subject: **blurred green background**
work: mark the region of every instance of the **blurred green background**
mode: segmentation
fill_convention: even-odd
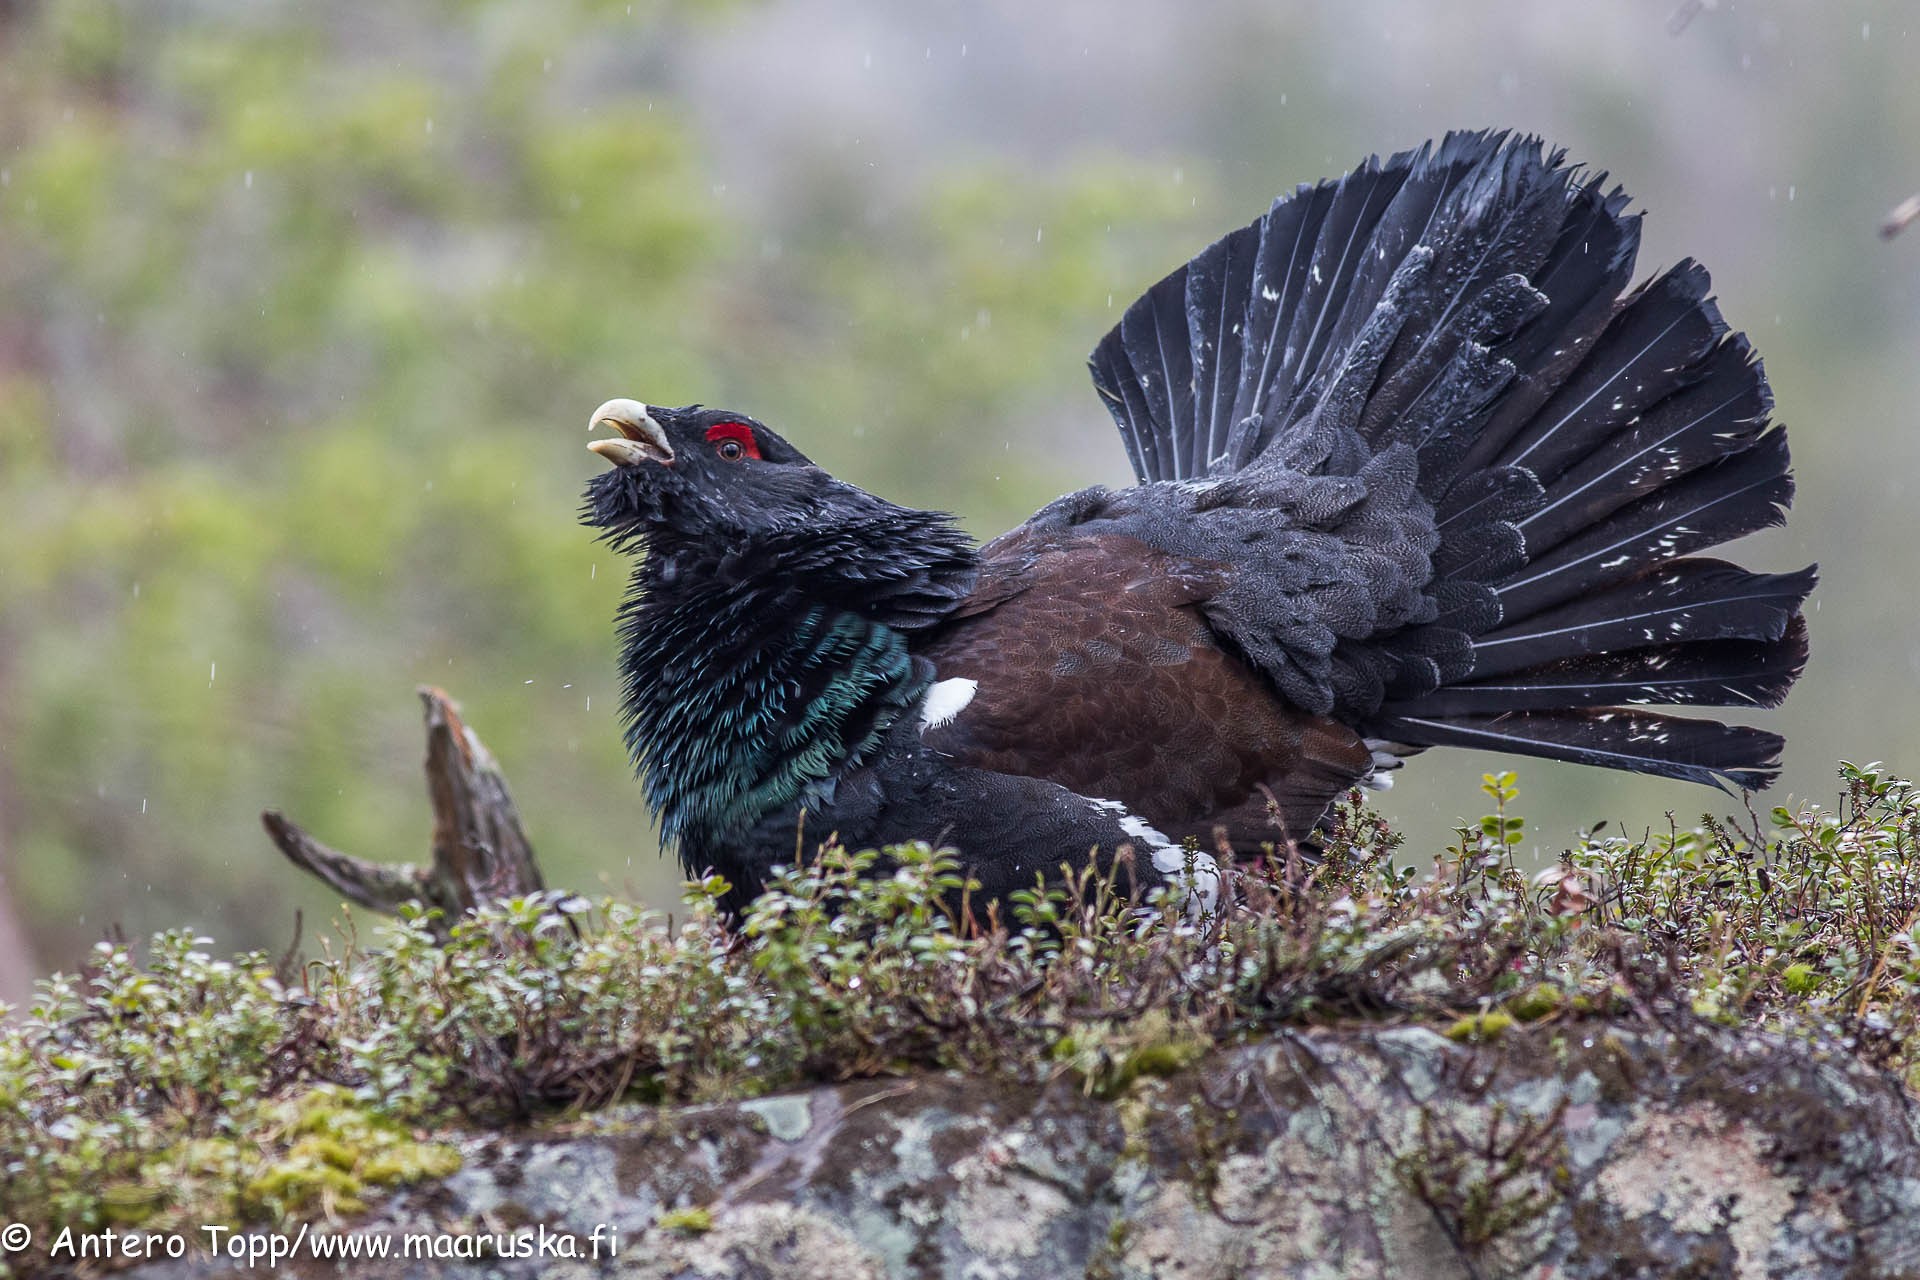
[[[897,0],[375,5],[216,0],[0,2],[0,999],[21,996],[29,973],[76,964],[101,931],[195,924],[230,946],[285,946],[296,908],[323,922],[338,904],[270,851],[255,815],[278,806],[338,848],[411,860],[427,846],[415,683],[447,686],[503,761],[552,881],[671,903],[679,875],[661,859],[619,744],[611,624],[624,572],[575,522],[588,410],[610,395],[734,406],[771,422],[838,474],[907,503],[952,509],[988,536],[1069,487],[1127,479],[1123,456],[1084,375],[1084,354],[1143,286],[1288,188],[1459,126],[1532,129],[1617,176],[1648,212],[1642,272],[1693,254],[1712,267],[1726,315],[1760,344],[1796,447],[1801,492],[1793,529],[1761,538],[1748,556],[1775,569],[1823,560],[1811,671],[1775,724],[1793,738],[1776,801],[1828,793],[1837,757],[1916,760],[1912,688],[1920,660],[1911,577],[1920,233],[1882,244],[1877,220],[1920,185],[1920,51],[1902,4],[1679,4],[1467,3],[902,3]],[[1711,791],[1529,762],[1521,800],[1543,857],[1601,818],[1632,826],[1731,805]],[[1438,752],[1418,761],[1384,805],[1417,841],[1443,841],[1495,758]]]

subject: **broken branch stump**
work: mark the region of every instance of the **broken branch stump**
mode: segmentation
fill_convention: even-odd
[[[498,763],[462,717],[449,695],[437,688],[423,685],[418,691],[423,704],[427,735],[426,778],[434,819],[429,865],[374,862],[331,849],[274,809],[263,812],[262,823],[281,854],[357,904],[391,915],[411,901],[442,911],[431,927],[442,937],[459,918],[490,903],[542,890],[543,878]]]

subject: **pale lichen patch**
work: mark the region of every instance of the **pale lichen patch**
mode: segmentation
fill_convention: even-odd
[[[769,1135],[781,1141],[790,1143],[797,1142],[807,1135],[813,1123],[809,1096],[805,1094],[789,1094],[751,1100],[739,1104],[741,1110],[759,1118],[765,1125]]]
[[[906,1115],[897,1120],[895,1128],[896,1137],[890,1148],[898,1175],[905,1181],[923,1181],[936,1176],[939,1170],[933,1154],[931,1140],[935,1129],[934,1116],[930,1113]]]
[[[674,1267],[663,1266],[658,1274],[717,1280],[745,1275],[777,1275],[786,1280],[885,1280],[886,1273],[879,1259],[850,1234],[822,1215],[783,1204],[757,1204],[732,1209],[716,1218],[710,1231],[680,1245]],[[650,1239],[640,1247],[665,1264],[673,1249],[650,1249],[656,1243]]]
[[[984,1259],[1032,1258],[1039,1254],[1049,1227],[1073,1208],[1061,1190],[1016,1168],[1019,1143],[1004,1137],[956,1163],[952,1172],[960,1186],[949,1218],[961,1238],[974,1253]]]
[[[1744,1123],[1732,1122],[1716,1108],[1705,1105],[1642,1115],[1621,1138],[1620,1149],[1627,1153],[1600,1173],[1599,1188],[1629,1221],[1658,1214],[1673,1232],[1707,1235],[1724,1230],[1736,1254],[1736,1273],[1741,1280],[1761,1280],[1776,1273],[1769,1264],[1774,1245],[1795,1209],[1799,1179],[1777,1172],[1766,1157],[1764,1140]]]
[[[1163,1186],[1142,1205],[1121,1257],[1129,1275],[1176,1277],[1180,1280],[1228,1280],[1248,1274],[1245,1235],[1229,1227],[1220,1215],[1200,1210],[1189,1188],[1176,1185]]]

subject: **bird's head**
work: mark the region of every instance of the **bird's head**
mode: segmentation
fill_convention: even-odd
[[[600,406],[590,418],[590,431],[614,433],[591,441],[588,447],[612,465],[589,484],[582,518],[619,547],[667,530],[695,537],[755,535],[770,532],[807,519],[837,482],[773,431],[743,413],[699,407],[665,408],[618,397]]]

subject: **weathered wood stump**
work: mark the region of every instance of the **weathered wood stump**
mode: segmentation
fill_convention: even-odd
[[[441,909],[431,925],[441,936],[463,916],[484,905],[541,890],[544,881],[499,765],[474,731],[462,720],[457,706],[443,690],[423,685],[418,692],[423,704],[427,736],[425,769],[434,825],[427,865],[377,862],[343,853],[320,842],[278,811],[263,812],[262,822],[275,845],[294,865],[315,876],[355,903],[386,914],[396,914],[409,901]]]

